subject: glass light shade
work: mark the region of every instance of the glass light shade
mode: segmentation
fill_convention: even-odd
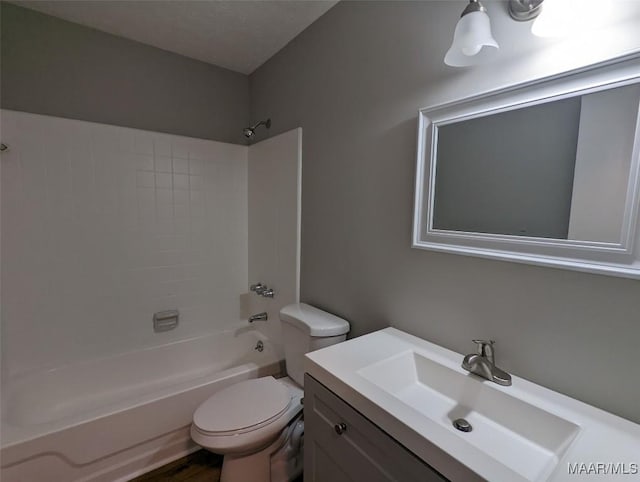
[[[454,66],[462,66],[471,65],[473,61],[472,57],[478,54],[485,47],[489,47],[493,49],[499,49],[498,44],[492,35],[489,16],[483,11],[478,11],[469,13],[460,18],[455,29],[453,43],[445,56],[444,61],[447,65]]]
[[[609,22],[612,15],[612,2],[608,0],[544,0],[540,14],[535,20],[531,29],[532,33],[539,37],[553,37],[557,38],[568,37],[586,33],[604,25]]]
[[[572,35],[576,29],[578,20],[573,12],[579,12],[573,0],[563,0],[559,1],[549,0],[545,0],[540,14],[535,20],[531,29],[533,34],[539,37],[566,37]]]

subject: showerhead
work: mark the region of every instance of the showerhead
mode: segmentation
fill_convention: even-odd
[[[268,129],[270,128],[271,124],[271,120],[269,117],[268,119],[261,121],[250,127],[246,127],[243,129],[243,133],[246,138],[250,139],[254,136],[255,132],[255,129],[261,125],[263,125]]]

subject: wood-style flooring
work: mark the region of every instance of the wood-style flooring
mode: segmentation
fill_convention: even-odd
[[[203,450],[199,450],[187,456],[135,478],[130,482],[219,482],[223,456]],[[301,476],[294,482],[303,482],[303,477]]]
[[[130,482],[219,482],[222,463],[222,456],[204,450],[200,450],[154,470],[148,473],[135,478]]]

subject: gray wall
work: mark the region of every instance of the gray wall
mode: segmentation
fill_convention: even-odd
[[[566,239],[568,232],[581,105],[580,96],[445,125],[438,129],[437,167],[433,226],[438,229]]]
[[[2,108],[124,126],[242,144],[246,143],[240,129],[248,123],[249,105],[248,76],[225,69],[9,4],[2,2],[1,7],[1,90],[0,103]]]
[[[498,364],[511,372],[640,423],[640,388],[637,365],[637,341],[640,337],[640,281],[411,249],[412,206],[418,108],[543,76],[639,48],[638,24],[619,28],[610,41],[604,50],[558,43],[533,39],[527,25],[510,21],[502,3],[487,2],[497,39],[501,44],[501,61],[473,69],[450,69],[441,62],[463,6],[464,2],[341,2],[250,76],[252,118],[272,117],[271,136],[296,126],[303,127],[302,299],[350,319],[354,336],[392,325],[462,353],[473,351],[472,337],[495,338]]]

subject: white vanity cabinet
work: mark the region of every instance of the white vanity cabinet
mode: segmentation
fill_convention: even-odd
[[[312,377],[305,374],[304,419],[305,417],[304,482],[380,482],[384,481],[413,482],[439,482],[447,480],[366,418]]]

